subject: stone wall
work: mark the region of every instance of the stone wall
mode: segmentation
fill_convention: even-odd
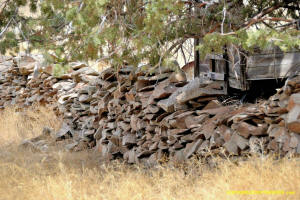
[[[122,158],[128,163],[144,163],[153,165],[164,158],[180,162],[188,159],[194,155],[202,157],[212,154],[223,156],[228,155],[242,156],[257,153],[264,153],[273,152],[282,155],[300,153],[300,77],[296,77],[288,81],[285,87],[278,90],[277,94],[256,104],[236,105],[223,106],[217,99],[223,94],[221,85],[216,82],[204,82],[198,79],[187,82],[185,76],[164,68],[153,70],[134,69],[128,66],[122,68],[117,75],[112,69],[107,69],[100,74],[82,63],[73,63],[71,73],[56,77],[51,75],[51,67],[41,67],[40,63],[31,57],[23,57],[19,58],[5,58],[1,60],[0,69],[0,110],[12,104],[22,107],[31,105],[35,103],[46,104],[51,104],[58,115],[64,119],[63,127],[53,136],[57,140],[70,139],[66,149],[77,151],[92,147],[108,159]]]

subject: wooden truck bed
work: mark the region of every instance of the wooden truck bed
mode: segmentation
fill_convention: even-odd
[[[204,72],[200,70],[206,76],[214,80],[222,80],[227,81],[229,87],[245,91],[249,89],[250,82],[253,81],[284,78],[292,75],[300,74],[300,52],[296,51],[284,53],[276,48],[276,51],[270,51],[266,52],[254,53],[250,55],[244,56],[239,55],[235,52],[231,52],[227,56],[221,55],[208,55],[205,60],[201,62],[200,67],[205,68]]]
[[[288,53],[263,54],[258,54],[250,56],[247,60],[247,66],[246,70],[247,80],[255,80],[270,79],[283,78],[294,73],[298,73],[300,66],[300,52],[290,52]]]

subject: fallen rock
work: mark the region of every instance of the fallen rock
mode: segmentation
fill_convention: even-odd
[[[243,136],[245,138],[249,138],[249,136],[260,136],[267,135],[267,131],[268,127],[266,124],[260,124],[257,126],[255,126],[245,122],[239,122],[241,123],[235,124],[232,127],[232,129],[237,131],[239,135]]]
[[[300,134],[300,105],[296,105],[298,106],[294,106],[290,111],[287,116],[286,123],[288,129],[292,132],[294,132]]]

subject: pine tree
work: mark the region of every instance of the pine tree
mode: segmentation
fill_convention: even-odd
[[[136,65],[142,61],[149,61],[154,67],[167,61],[170,56],[180,49],[181,45],[189,38],[200,38],[202,44],[198,47],[203,55],[212,52],[223,52],[223,45],[231,45],[250,51],[255,47],[265,48],[271,43],[278,46],[283,50],[288,50],[292,48],[299,48],[300,44],[299,33],[295,28],[300,14],[300,4],[298,0],[185,0],[40,0],[2,0],[0,4],[0,50],[3,55],[7,50],[18,51],[18,47],[23,42],[29,42],[28,52],[35,49],[43,52],[48,61],[59,63],[63,65],[70,61],[76,60],[107,59],[115,66],[120,66],[125,63]],[[20,10],[25,6],[29,6],[32,12],[40,11],[39,17],[24,16]],[[50,53],[56,55],[51,57]]]

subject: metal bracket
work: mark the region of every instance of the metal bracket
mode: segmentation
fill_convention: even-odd
[[[225,79],[225,75],[223,73],[209,72],[208,73],[204,73],[204,76],[212,80],[217,80],[224,81]]]

